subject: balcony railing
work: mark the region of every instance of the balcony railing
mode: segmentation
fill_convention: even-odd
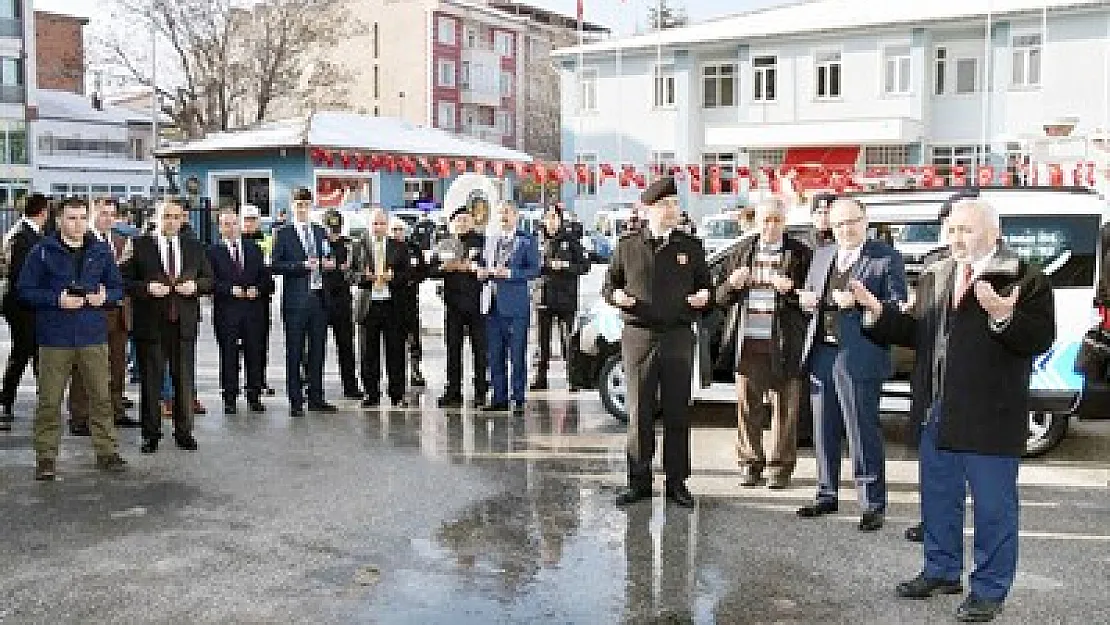
[[[0,37],[9,37],[22,38],[23,34],[23,20],[18,18],[0,18]]]

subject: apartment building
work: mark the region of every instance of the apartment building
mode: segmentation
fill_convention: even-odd
[[[397,117],[422,125],[432,126],[549,158],[558,158],[560,104],[558,70],[549,56],[552,49],[577,42],[577,20],[519,2],[474,0],[352,0],[351,9],[358,24],[359,35],[337,43],[335,57],[352,76],[350,107],[360,114]],[[584,32],[593,39],[608,32],[597,25],[584,24]]]
[[[10,210],[18,205],[18,201],[29,192],[32,176],[32,155],[28,141],[28,120],[35,116],[35,67],[34,14],[31,0],[0,0],[0,210]]]
[[[41,89],[59,90],[77,94],[85,94],[85,64],[84,27],[90,23],[88,18],[41,11],[35,11],[35,31],[37,66],[37,87]]]
[[[1110,128],[1110,4],[1092,0],[933,0],[924,4],[899,0],[817,0],[645,35],[555,51],[561,65],[563,121],[562,161],[589,164],[700,165],[704,177],[720,171],[721,187],[687,194],[686,201],[693,215],[706,215],[744,199],[737,171],[766,167],[817,165],[865,169],[906,165],[933,165],[943,177],[959,166],[989,165],[1000,171],[1018,169],[1049,130],[1091,137]],[[586,216],[609,203],[634,200],[639,191],[611,182],[565,187],[565,200]]]

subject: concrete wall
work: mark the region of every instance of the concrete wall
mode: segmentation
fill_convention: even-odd
[[[85,59],[83,35],[83,26],[89,22],[86,18],[63,15],[41,11],[35,11],[35,29],[37,64],[37,82],[39,88],[65,91],[77,94],[85,94]]]

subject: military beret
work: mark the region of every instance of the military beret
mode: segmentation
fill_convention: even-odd
[[[641,202],[645,205],[652,205],[665,198],[678,195],[677,187],[674,178],[670,176],[665,176],[652,183],[641,195]]]
[[[331,209],[326,211],[323,217],[325,227],[334,230],[342,229],[343,219],[342,214],[337,210]]]
[[[465,206],[461,206],[451,213],[450,219],[453,220],[459,215],[464,213],[469,214],[469,209]]]
[[[308,189],[304,187],[298,187],[293,191],[292,198],[295,201],[312,201],[312,192]]]

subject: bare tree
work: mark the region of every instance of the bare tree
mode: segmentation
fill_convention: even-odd
[[[326,49],[353,26],[344,0],[264,0],[252,4],[235,0],[115,0],[119,22],[129,27],[101,40],[108,58],[128,69],[141,83],[152,86],[165,107],[188,137],[201,136],[207,132],[266,120],[274,103],[282,99],[299,100],[344,86],[343,74],[320,60],[317,50]],[[161,62],[156,85],[147,58],[149,36],[135,38],[135,31],[155,31],[163,49],[168,45],[173,66],[167,72]]]

